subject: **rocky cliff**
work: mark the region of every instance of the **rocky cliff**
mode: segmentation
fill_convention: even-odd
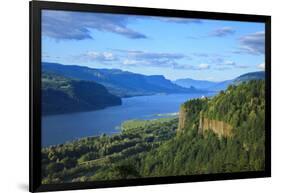
[[[202,103],[199,103],[199,100],[196,101],[190,101],[190,103],[188,103],[181,105],[179,115],[179,119],[177,133],[181,133],[188,129],[197,129],[199,134],[203,134],[207,131],[211,131],[218,135],[220,137],[231,137],[233,134],[232,130],[233,128],[231,125],[222,121],[206,118],[203,114],[202,108],[194,108],[195,106],[198,107],[198,106],[202,107],[204,105],[197,105],[199,104],[203,104],[204,102],[202,99]]]
[[[191,129],[198,128],[199,124],[200,111],[202,110],[207,103],[207,99],[193,99],[181,105],[179,115],[179,122],[177,131],[180,132],[182,132],[186,130],[187,129]]]
[[[233,127],[230,125],[222,121],[211,119],[209,119],[201,115],[200,116],[198,131],[199,133],[203,134],[207,131],[210,130],[212,131],[220,137],[230,137],[233,135],[232,131]]]
[[[187,109],[183,104],[180,108],[179,117],[178,127],[177,132],[182,132],[187,122]]]

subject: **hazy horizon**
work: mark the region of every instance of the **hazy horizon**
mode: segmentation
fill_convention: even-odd
[[[197,79],[189,77],[173,79],[169,79],[169,78],[162,74],[153,74],[149,75],[140,73],[133,72],[128,70],[125,70],[117,68],[97,68],[89,66],[76,64],[65,64],[53,62],[46,61],[42,61],[42,63],[54,63],[66,66],[72,66],[89,67],[87,68],[102,70],[102,69],[111,70],[120,70],[124,72],[126,72],[138,74],[149,76],[157,75],[161,76],[160,75],[165,77],[167,79],[171,81],[173,81],[181,79],[190,79],[202,81],[203,81],[220,82],[230,80],[232,80],[244,74],[247,74],[245,73],[241,74],[237,76],[227,79],[218,81],[214,80],[201,79]],[[246,73],[256,72],[265,71],[261,69],[259,70],[248,72]]]

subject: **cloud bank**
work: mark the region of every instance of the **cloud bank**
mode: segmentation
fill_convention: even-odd
[[[259,31],[261,32],[258,32],[247,35],[244,36],[239,39],[240,46],[239,50],[235,51],[235,53],[239,53],[237,54],[244,53],[256,55],[260,55],[265,53],[265,32],[263,31]]]
[[[50,37],[59,40],[77,40],[90,39],[95,38],[90,35],[90,29],[95,29],[99,31],[103,31],[115,33],[131,39],[138,39],[147,38],[145,35],[132,29],[128,27],[128,18],[124,15],[103,14],[95,13],[86,13],[66,11],[60,11],[46,10],[42,12],[42,32],[43,36]],[[134,17],[129,17],[132,19]]]
[[[219,28],[210,33],[210,36],[219,37],[223,37],[234,34],[235,32],[235,30],[231,27],[221,27],[223,28]]]

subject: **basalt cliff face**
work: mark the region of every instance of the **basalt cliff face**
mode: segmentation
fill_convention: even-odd
[[[198,130],[198,133],[204,135],[207,131],[211,131],[213,132],[220,137],[232,137],[233,135],[233,128],[230,124],[226,123],[223,121],[216,120],[214,119],[210,119],[206,117],[204,117],[202,112],[198,113],[194,116],[194,112],[190,109],[184,105],[182,105],[180,109],[179,115],[179,119],[177,132],[179,133],[183,132],[187,129],[195,128],[195,126]]]
[[[198,121],[195,120],[198,115],[197,113],[196,113],[190,108],[184,105],[183,104],[180,108],[179,117],[179,119],[177,131],[179,133],[183,132],[187,129],[185,128],[193,128],[198,127]]]
[[[233,134],[232,129],[233,131],[233,127],[227,123],[226,123],[222,121],[211,119],[206,118],[201,115],[200,117],[198,131],[199,133],[204,134],[205,132],[210,130],[211,131],[218,135],[220,137],[232,137]]]
[[[187,121],[187,109],[186,107],[182,105],[180,108],[179,117],[178,127],[177,132],[181,132],[183,131]]]

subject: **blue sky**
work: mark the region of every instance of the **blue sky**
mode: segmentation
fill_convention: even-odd
[[[165,17],[135,16],[131,15],[110,14],[44,10],[42,14],[42,61],[47,62],[56,62],[68,65],[77,65],[88,66],[94,68],[116,68],[137,73],[149,75],[161,74],[167,78],[173,80],[181,78],[189,78],[205,80],[220,81],[234,78],[242,74],[255,71],[264,70],[265,57],[264,54],[264,33],[265,27],[264,23],[240,22],[214,20],[188,19]]]

